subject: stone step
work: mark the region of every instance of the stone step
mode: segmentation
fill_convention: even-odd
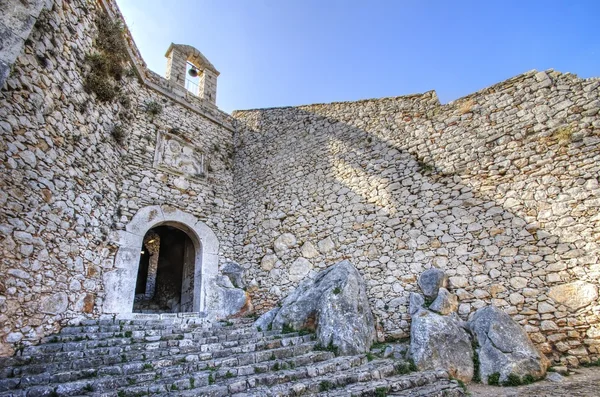
[[[367,382],[350,384],[344,387],[334,389],[318,393],[317,396],[322,397],[360,397],[383,396],[437,397],[458,397],[466,395],[464,391],[457,382],[449,379],[448,374],[444,371],[425,371],[421,372],[415,372],[408,374],[401,374],[385,377]]]
[[[262,333],[252,332],[254,333],[237,334],[226,337],[202,337],[198,334],[178,334],[143,336],[134,333],[129,337],[121,337],[80,342],[47,343],[26,348],[21,355],[5,359],[0,362],[7,366],[15,366],[26,365],[33,360],[40,363],[54,362],[58,360],[74,358],[81,358],[85,356],[102,355],[121,349],[121,351],[138,350],[153,350],[161,348],[171,348],[180,347],[188,350],[211,351],[229,348],[246,344],[258,343],[262,341],[275,343],[276,339],[287,339],[298,336],[300,333],[280,334],[272,332]]]
[[[124,387],[119,390],[122,396],[147,395],[164,395],[176,392],[179,396],[187,390],[192,393],[187,395],[194,395],[227,396],[256,388],[267,387],[283,383],[297,382],[303,379],[329,374],[329,376],[338,371],[362,365],[368,361],[365,355],[341,357],[333,357],[332,352],[323,352],[325,357],[330,357],[327,361],[306,364],[300,367],[290,366],[291,360],[275,360],[271,362],[257,373],[234,373],[242,368],[225,369],[223,368],[210,372],[211,382],[207,378],[193,381],[187,376],[177,376],[156,380],[145,385],[138,384]],[[115,396],[114,393],[99,392],[94,396],[101,397]],[[285,365],[286,369],[281,369]]]
[[[174,348],[138,351],[113,351],[106,355],[93,354],[86,358],[77,358],[70,360],[53,363],[37,363],[19,367],[13,367],[0,372],[0,390],[4,389],[15,382],[12,380],[20,377],[24,378],[27,385],[70,381],[106,374],[113,374],[134,373],[135,369],[142,370],[145,366],[162,367],[179,363],[212,361],[208,365],[214,366],[229,363],[228,365],[242,365],[248,362],[258,362],[265,361],[271,357],[288,356],[295,346],[306,345],[310,350],[314,345],[311,335],[299,336],[295,335],[281,338],[261,339],[255,343],[247,343],[226,347],[213,345],[192,345],[182,351]],[[252,356],[242,354],[253,352]],[[230,357],[235,355],[241,355],[241,357]]]
[[[110,390],[109,395],[115,395],[114,391],[118,388],[121,393],[135,395],[144,389],[144,395],[148,392],[155,394],[169,391],[173,385],[182,390],[190,387],[209,386],[213,381],[222,383],[233,384],[241,382],[253,376],[257,378],[253,381],[262,385],[270,372],[280,368],[305,368],[334,358],[333,353],[321,351],[311,352],[312,346],[298,346],[278,353],[288,358],[278,359],[273,356],[254,356],[255,365],[237,365],[241,361],[217,361],[210,363],[195,361],[182,363],[177,361],[169,360],[154,362],[155,367],[149,363],[133,365],[127,365],[117,368],[106,367],[90,376],[77,380],[69,379],[66,374],[59,374],[43,385],[28,384],[26,390],[13,390],[6,393],[0,393],[0,396],[18,395],[22,392],[28,395],[72,395],[95,391]],[[105,392],[98,392],[97,395],[105,395]],[[299,369],[297,377],[304,371]],[[271,360],[265,363],[261,360]]]
[[[212,336],[240,334],[257,332],[257,330],[250,325],[245,324],[236,326],[216,325],[210,327],[194,326],[180,326],[167,324],[157,325],[150,325],[142,324],[136,325],[120,324],[118,325],[86,326],[68,327],[63,328],[59,333],[42,339],[42,343],[57,343],[63,341],[80,341],[94,339],[101,339],[115,337],[125,337],[130,334],[158,335],[192,333],[198,333],[204,336]]]

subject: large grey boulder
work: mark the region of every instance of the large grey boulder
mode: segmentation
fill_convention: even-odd
[[[430,370],[439,369],[446,370],[451,376],[464,382],[470,382],[474,373],[473,353],[470,336],[464,328],[462,323],[456,314],[443,316],[426,309],[420,309],[412,316],[410,354],[419,370]]]
[[[281,307],[273,313],[269,312],[261,317],[255,324],[264,329],[269,325],[269,317],[273,316],[271,323],[273,330],[281,330],[285,326],[298,330],[307,329],[316,331],[317,341],[324,346],[332,345],[337,348],[339,355],[349,355],[361,353],[368,351],[376,336],[373,316],[368,304],[364,280],[360,274],[349,261],[343,261],[318,273],[314,279],[306,279],[300,283],[296,290],[283,300]]]
[[[426,299],[431,301],[437,297],[439,289],[447,286],[447,277],[443,271],[436,268],[432,268],[427,270],[421,274],[418,280],[418,284],[422,291]]]
[[[235,287],[243,289],[246,285],[243,279],[244,275],[244,268],[238,264],[234,262],[227,262],[223,267],[221,271],[223,275],[227,276]]]
[[[243,315],[252,311],[253,307],[249,296],[246,291],[240,288],[236,288],[227,276],[217,276],[215,280],[213,301],[212,303],[215,307],[214,314],[217,318],[221,319],[229,317],[238,317]]]
[[[505,382],[511,373],[522,377],[529,375],[537,379],[544,377],[549,362],[544,355],[539,353],[529,338],[524,329],[507,314],[493,306],[487,306],[477,310],[468,321],[468,325],[478,344],[477,351],[479,359],[479,374],[483,383],[487,383],[490,375],[496,373],[500,375],[500,383]]]

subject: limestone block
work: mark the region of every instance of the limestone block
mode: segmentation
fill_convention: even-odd
[[[268,254],[263,257],[261,261],[261,268],[266,271],[268,271],[272,270],[275,264],[278,260],[277,256],[273,254]]]
[[[319,251],[323,254],[327,254],[335,249],[335,245],[333,241],[330,237],[328,237],[318,242],[318,247]]]
[[[278,256],[282,255],[286,252],[292,247],[296,245],[296,238],[293,234],[289,233],[284,233],[277,238],[274,243],[274,249]]]
[[[311,242],[307,241],[302,245],[301,249],[301,253],[303,257],[310,259],[315,257],[319,255],[319,253]]]
[[[562,304],[573,310],[576,310],[586,306],[594,302],[598,299],[598,289],[596,285],[582,281],[575,281],[575,282],[554,286],[549,289],[548,295],[555,303]]]
[[[40,306],[39,310],[44,313],[56,315],[65,312],[68,306],[68,295],[64,292],[59,292],[54,294],[45,296],[41,299]]]
[[[299,257],[292,263],[289,270],[288,277],[290,281],[295,282],[302,280],[310,271],[313,267],[311,263],[305,258]]]

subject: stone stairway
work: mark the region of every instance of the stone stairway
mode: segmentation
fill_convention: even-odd
[[[49,396],[80,396],[117,397],[154,395],[209,396],[287,396],[310,395],[335,396],[377,396],[394,395],[427,396],[463,396],[463,390],[443,372],[410,372],[410,364],[402,360],[386,359],[370,354],[337,357],[334,353],[318,346],[313,334],[292,332],[259,331],[253,327],[251,318],[210,324],[200,317],[171,315],[167,316],[148,316],[138,315],[132,320],[83,320],[80,324],[63,328],[60,333],[46,338],[41,344],[24,348],[13,357],[0,359],[0,396],[28,397]]]

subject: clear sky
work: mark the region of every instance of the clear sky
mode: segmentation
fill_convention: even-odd
[[[583,77],[600,77],[600,0],[482,0],[476,1],[416,0],[116,0],[150,69],[164,76],[166,64],[165,52],[171,42],[192,45],[201,51],[221,73],[218,80],[217,105],[227,112],[238,109],[284,106],[413,94],[434,89],[445,103],[532,69],[543,70],[551,68]]]

